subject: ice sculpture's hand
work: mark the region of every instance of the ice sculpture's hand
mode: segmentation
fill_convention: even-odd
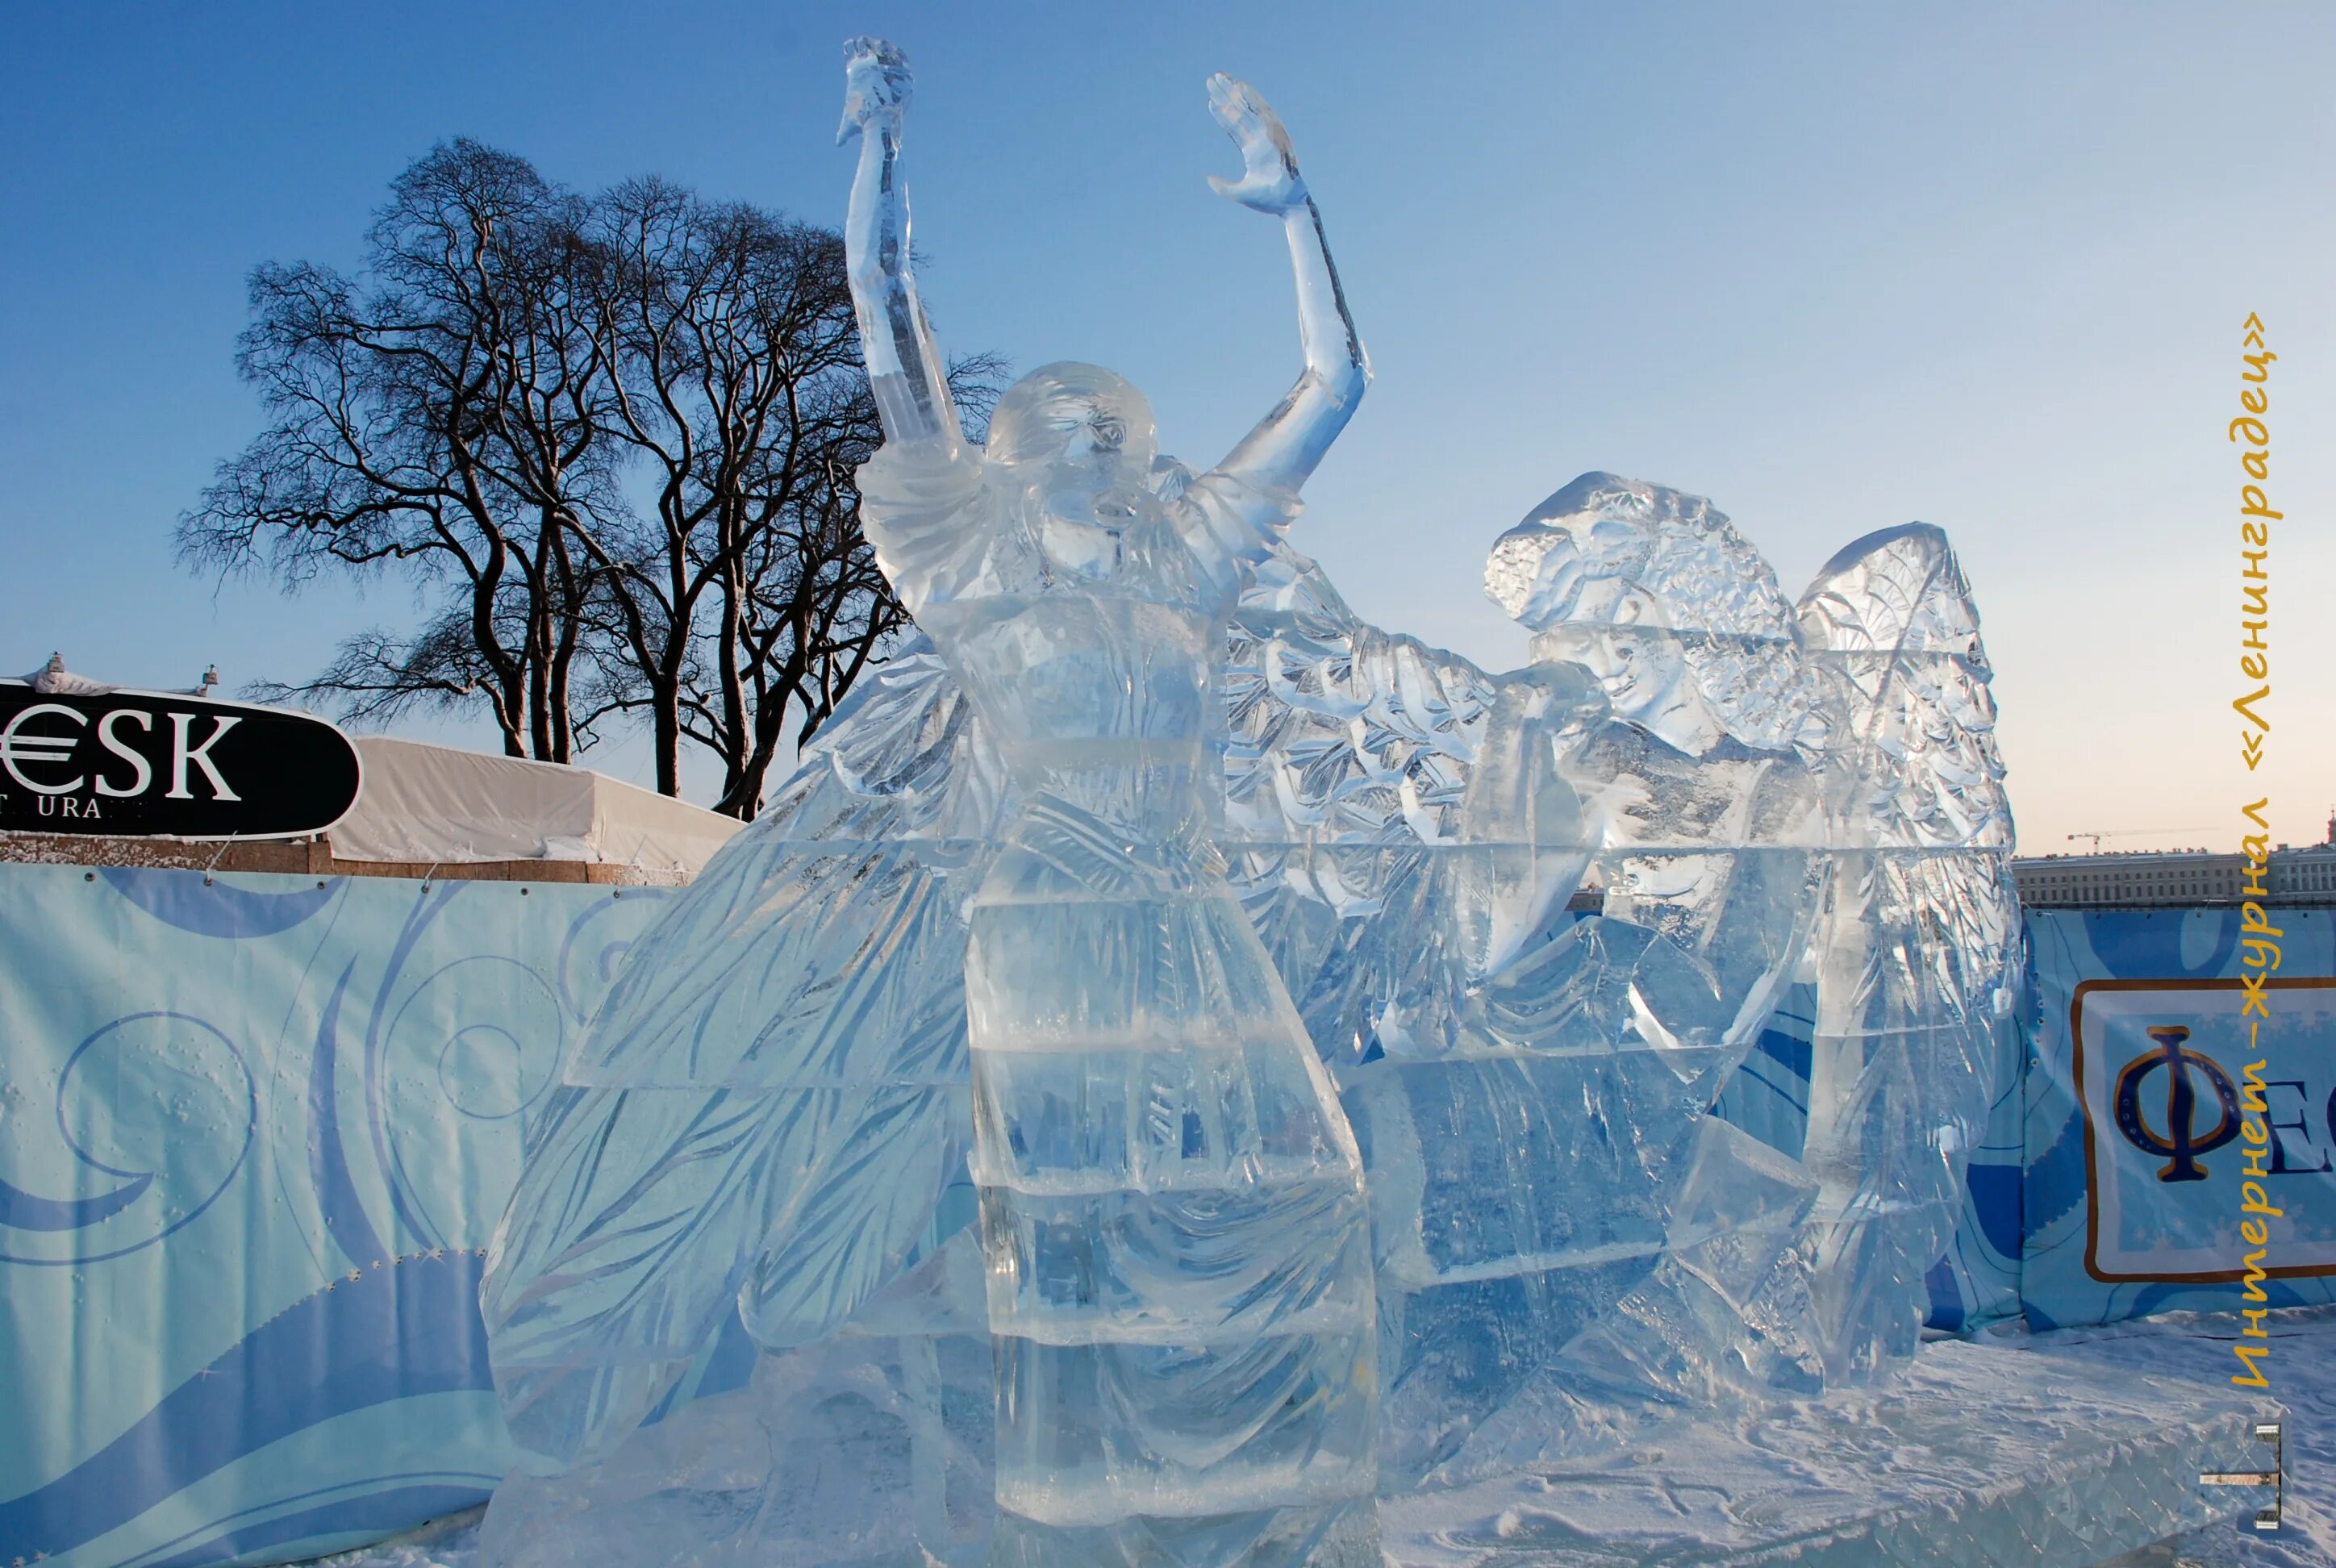
[[[859,35],[845,44],[847,94],[837,140],[841,146],[872,122],[883,122],[897,130],[912,93],[912,78],[907,61],[899,48],[886,40]]]
[[[1249,85],[1220,72],[1210,78],[1208,85],[1212,112],[1241,150],[1244,163],[1243,177],[1233,182],[1211,175],[1209,183],[1217,193],[1254,209],[1280,217],[1305,206],[1308,195],[1288,133],[1269,104]]]

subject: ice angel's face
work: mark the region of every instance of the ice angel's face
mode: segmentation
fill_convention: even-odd
[[[1533,645],[1536,661],[1564,661],[1582,666],[1596,678],[1617,716],[1653,734],[1689,755],[1702,755],[1719,736],[1720,726],[1708,708],[1686,648],[1662,602],[1638,585],[1619,578],[1595,578],[1585,582],[1579,603],[1584,619],[1559,623],[1537,634]]]
[[[1120,536],[1145,506],[1156,504],[1149,485],[1157,444],[1152,413],[1143,395],[1122,377],[1102,367],[1066,363],[1034,371],[1005,394],[993,416],[986,451],[988,460],[1018,479],[1040,515],[1039,534],[1048,557],[1083,575],[1107,575],[1117,560]]]
[[[1554,626],[1536,638],[1536,651],[1582,665],[1595,676],[1618,715],[1637,722],[1647,722],[1680,700],[1689,675],[1684,655],[1657,601],[1639,588],[1612,579],[1595,583],[1604,615]]]
[[[1049,502],[1049,510],[1064,516],[1080,518],[1144,488],[1152,462],[1148,431],[1131,430],[1130,411],[1101,400],[1065,400],[1044,411],[1050,448],[1037,487]]]
[[[1157,449],[1153,414],[1142,394],[1121,376],[1099,366],[1064,363],[1033,371],[1005,394],[994,413],[986,450],[989,462],[1007,467],[1043,496],[1074,505],[1118,492],[1143,489]]]

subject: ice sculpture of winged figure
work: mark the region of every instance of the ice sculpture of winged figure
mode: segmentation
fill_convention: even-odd
[[[1149,412],[1109,373],[1054,365],[1026,379],[978,453],[959,434],[911,280],[897,163],[906,68],[877,45],[855,53],[847,126],[862,136],[852,230],[872,377],[895,443],[868,478],[871,531],[932,635],[864,680],[759,819],[648,931],[540,1119],[484,1294],[499,1386],[515,1437],[540,1469],[604,1459],[672,1395],[734,1317],[770,1360],[859,1333],[983,1336],[1005,1323],[994,1473],[999,1499],[1055,1507],[1012,1476],[1077,1475],[1024,1393],[1082,1387],[1174,1464],[1236,1453],[1243,1426],[1190,1425],[1232,1388],[1290,1401],[1346,1344],[1348,1377],[1370,1376],[1358,1333],[1375,1264],[1382,1487],[1543,1451],[1605,1404],[1810,1388],[1884,1361],[1912,1336],[1955,1174],[1945,1125],[1969,1126],[2005,953],[2008,827],[1970,596],[1936,530],[1891,530],[1844,550],[1796,606],[1724,518],[1695,497],[1592,473],[1561,491],[1495,546],[1487,590],[1536,632],[1535,664],[1504,677],[1362,622],[1280,537],[1295,488],[1360,392],[1361,356],[1284,134],[1255,95],[1220,78],[1211,94],[1250,171],[1226,193],[1283,216],[1297,264],[1309,368],[1289,403],[1209,476],[1151,456]],[[1269,1378],[1145,1362],[1144,1314],[1192,1309],[1174,1282],[1217,1237],[1268,1263],[1324,1300]],[[1267,1043],[1233,1093],[1125,1051],[1033,1037],[1128,1001],[1092,979],[1136,948],[1064,902],[1147,910],[1185,932],[1143,961],[1148,1027],[1199,997],[1228,999],[1202,1028]],[[1806,1145],[1779,1153],[1707,1114],[1788,981],[1813,965],[1822,1016]],[[1028,1557],[1129,1549],[1109,1482],[1030,1529]],[[1222,1194],[1226,1172],[1305,1145],[1308,1177],[1265,1190],[1288,1233],[1270,1245]],[[1252,1508],[1254,1539],[1302,1551],[1354,1494],[1351,1466],[1327,1506]],[[1096,677],[1153,702],[1061,744]],[[920,1494],[909,1527],[922,1548],[953,1559],[950,1507]],[[1173,1220],[1092,1213],[1146,1190],[1202,1194]],[[1355,1261],[1348,1121],[1372,1206],[1371,1258]],[[1337,1089],[1290,1076],[1293,1007]],[[1351,1461],[1356,1426],[1297,1435]],[[1097,1336],[1107,1296],[1135,1333]],[[1221,748],[1186,725],[1222,706]]]
[[[864,38],[850,45],[843,135],[861,144],[845,241],[866,364],[887,441],[860,474],[861,521],[893,588],[928,637],[1006,784],[994,847],[946,912],[965,921],[955,1008],[934,995],[971,1076],[970,1138],[933,1082],[934,1017],[829,1016],[823,1053],[804,1036],[694,1034],[687,1043],[610,1037],[567,1075],[583,1125],[540,1144],[487,1287],[501,1385],[521,1441],[555,1457],[634,1424],[658,1398],[710,1304],[652,1282],[617,1307],[573,1281],[600,1258],[628,1276],[639,1248],[725,1226],[743,1322],[766,1349],[802,1343],[833,1328],[905,1252],[900,1214],[870,1214],[870,1188],[930,1193],[930,1165],[960,1150],[977,1191],[988,1327],[997,1348],[995,1495],[1001,1560],[1048,1563],[1269,1562],[1375,1558],[1376,1310],[1360,1158],[1331,1081],[1223,869],[1215,674],[1246,571],[1273,555],[1305,481],[1353,414],[1368,371],[1287,132],[1256,93],[1222,74],[1210,82],[1211,108],[1243,153],[1244,173],[1218,192],[1282,222],[1296,275],[1305,366],[1292,390],[1208,472],[1156,484],[1152,412],[1132,385],[1097,365],[1044,365],[1004,394],[978,447],[962,434],[910,272],[907,199],[898,173],[910,73],[893,46]],[[532,1185],[599,1201],[600,1162],[645,1136],[689,1163],[744,1161],[722,1199],[673,1212],[700,1171],[663,1182],[673,1194],[572,1227]],[[939,898],[909,899],[887,947],[851,954],[857,983],[874,994],[943,916]],[[718,1106],[680,1105],[686,1126],[642,1125],[626,1103],[673,1074],[735,1093]],[[822,914],[848,920],[871,895],[858,875],[824,894]],[[576,1349],[605,1350],[611,1329],[631,1339],[631,1365],[577,1367]],[[648,1184],[676,1174],[668,1151]],[[816,1165],[845,1167],[832,1190]]]
[[[1595,472],[1562,490],[1496,543],[1486,570],[1487,594],[1534,631],[1535,659],[1577,664],[1596,675],[1615,718],[1571,764],[1584,798],[1604,802],[1592,877],[1602,885],[1600,916],[1663,931],[1705,963],[1685,986],[1660,941],[1627,979],[1634,1008],[1665,1002],[1640,1044],[1690,1076],[1734,1070],[1787,979],[1808,982],[1815,1015],[1805,1126],[1747,1132],[1710,1114],[1709,1096],[1636,1107],[1633,1137],[1677,1135],[1660,1253],[1584,1319],[1577,1306],[1563,1342],[1496,1390],[1448,1388],[1443,1405],[1476,1414],[1472,1430],[1449,1427],[1428,1461],[1453,1479],[1615,1442],[1637,1414],[1714,1408],[1872,1378],[1912,1354],[1928,1305],[1924,1275],[1952,1237],[1966,1154],[1991,1103],[2009,1005],[2018,915],[2008,876],[2011,829],[1975,605],[1944,534],[1920,523],[1870,534],[1840,550],[1796,602],[1783,596],[1767,564],[1707,502]],[[1718,1049],[1700,1066],[1675,1022],[1702,1014]]]
[[[1226,855],[1243,899],[1362,1128],[1392,1329],[1386,1462],[1413,1477],[1544,1452],[1585,1403],[1719,1398],[1718,1379],[1803,1394],[1912,1338],[1922,1314],[1921,1272],[1951,1223],[1952,1149],[1920,1128],[1971,1122],[1986,1102],[1983,1031],[2006,962],[2005,816],[1970,595],[1934,530],[1893,530],[1849,548],[1749,646],[1719,646],[1675,570],[1531,617],[1546,654],[1670,672],[1586,683],[1501,677],[1355,618],[1313,564],[1282,549],[1256,573],[1226,639]],[[647,933],[539,1131],[528,1183],[560,1200],[514,1204],[505,1247],[560,1260],[497,1325],[496,1343],[553,1352],[499,1367],[516,1428],[531,1434],[530,1398],[598,1423],[603,1453],[713,1340],[735,1302],[767,1347],[813,1344],[970,1244],[962,914],[1015,813],[1014,784],[944,663],[912,647],[860,687],[754,824]],[[1796,971],[1815,936],[1825,1003],[1864,994],[1893,942],[1900,1007],[1932,1006],[1904,988],[1945,966],[1968,1024],[1829,1037],[1803,1160],[1776,1159],[1705,1115],[1712,1060],[1679,1078],[1653,1042],[1711,1041],[1719,1063],[1738,1059],[1762,1013],[1744,997]],[[1927,893],[1875,941],[1859,923],[1873,867],[1959,844],[1970,852],[1920,873],[1973,884]],[[1520,525],[1537,535],[1568,514],[1706,510],[1690,499],[1591,474]],[[1806,761],[1814,760],[1832,813],[1857,811],[1891,854],[1809,851]],[[1563,932],[1497,960],[1469,911],[1503,911],[1509,929]],[[1689,748],[1787,774],[1763,803]],[[1591,647],[1601,603],[1630,606],[1631,657]],[[1683,986],[1661,971],[1718,949],[1763,954]],[[1753,868],[1731,905],[1708,897],[1725,845]],[[1496,600],[1515,609],[1516,530],[1487,570]],[[1790,723],[1726,695],[1793,689]],[[1861,1105],[1918,1132],[1857,1142]],[[1663,833],[1698,872],[1663,891]],[[1746,674],[1796,631],[1807,640],[1760,681]],[[1854,1261],[1881,1248],[1897,1260],[1885,1278],[1859,1281]],[[670,1125],[636,1141],[613,1135],[656,1106]],[[1594,862],[1594,915],[1562,908]],[[1689,637],[1650,647],[1653,604]],[[984,1331],[978,1299],[957,1302],[957,1329]],[[1453,1357],[1455,1335],[1498,1347],[1495,1356]],[[1923,1173],[1920,1205],[1892,1201],[1909,1173]],[[1587,1216],[1578,1246],[1554,1232]]]

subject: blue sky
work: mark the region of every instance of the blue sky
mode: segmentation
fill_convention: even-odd
[[[504,147],[579,187],[650,170],[827,223],[840,219],[851,164],[832,144],[845,34],[891,34],[920,72],[909,154],[928,299],[949,346],[1113,365],[1151,394],[1170,451],[1211,460],[1282,391],[1298,361],[1285,260],[1271,224],[1210,196],[1202,176],[1235,168],[1201,90],[1215,68],[1253,80],[1292,127],[1378,375],[1361,414],[1311,488],[1300,539],[1365,615],[1505,666],[1523,645],[1478,590],[1484,550],[1496,533],[1580,471],[1601,467],[1708,494],[1770,554],[1790,592],[1851,537],[1914,518],[1943,524],[1958,542],[1983,608],[2024,842],[2042,852],[2085,830],[2158,829],[2117,846],[2230,842],[2237,815],[2235,448],[2238,323],[2259,312],[2282,357],[2272,387],[2277,617],[2270,792],[2280,837],[2316,842],[2336,790],[2336,618],[2310,616],[2335,585],[2336,414],[2336,11],[2325,7],[1485,6],[1361,6],[577,4],[17,7],[0,73],[0,669],[27,670],[58,648],[79,670],[131,684],[182,685],[216,659],[230,684],[310,673],[348,628],[411,615],[402,591],[315,589],[299,599],[186,576],[169,557],[170,523],[260,422],[230,363],[248,268],[265,258],[348,263],[390,178],[435,141],[460,132]],[[641,749],[618,742],[589,760],[638,777]]]

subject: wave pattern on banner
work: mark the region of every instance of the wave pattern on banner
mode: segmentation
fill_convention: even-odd
[[[626,948],[664,894],[655,890],[255,876],[0,865],[0,1276],[15,1330],[0,1347],[0,1563],[40,1558],[70,1567],[284,1562],[368,1539],[481,1500],[507,1465],[475,1300],[484,1251],[518,1170],[525,1130],[568,1042],[599,1002]]]

